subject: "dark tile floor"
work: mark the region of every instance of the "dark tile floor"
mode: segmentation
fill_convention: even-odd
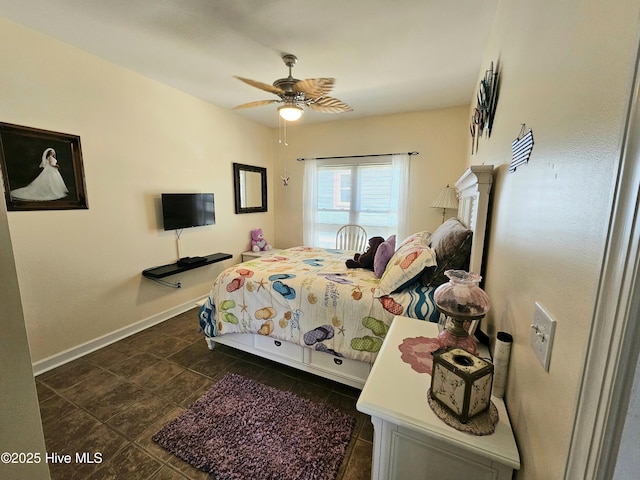
[[[358,420],[336,480],[362,480],[371,478],[372,443],[373,431],[369,416],[356,412],[355,405],[359,394],[358,390],[223,346],[210,351],[197,328],[197,313],[195,309],[36,377],[47,452],[72,456],[71,464],[50,464],[52,480],[96,479],[163,480],[206,479],[210,477],[157,446],[151,439],[152,435],[186,408],[227,372],[234,372],[317,401],[326,402],[352,413]],[[84,456],[77,463],[76,455]]]

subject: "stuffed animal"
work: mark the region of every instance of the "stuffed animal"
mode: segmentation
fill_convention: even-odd
[[[345,261],[347,268],[362,268],[374,271],[374,262],[375,254],[378,248],[385,240],[383,237],[376,236],[369,239],[368,242],[369,245],[367,250],[363,254],[355,253],[354,258]]]
[[[273,249],[264,238],[263,235],[263,230],[260,228],[258,229],[251,230],[251,243],[252,251],[256,252],[261,251],[267,251]]]
[[[375,255],[374,262],[374,272],[376,277],[380,279],[384,272],[390,260],[395,252],[396,239],[396,235],[391,235],[386,241],[380,244]]]

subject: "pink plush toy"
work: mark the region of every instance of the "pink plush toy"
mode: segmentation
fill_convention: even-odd
[[[267,251],[273,249],[264,238],[262,229],[255,229],[251,231],[251,241],[252,251],[256,252],[261,251]]]

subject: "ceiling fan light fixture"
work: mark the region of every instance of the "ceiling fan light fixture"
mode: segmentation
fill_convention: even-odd
[[[299,119],[303,115],[304,111],[300,106],[293,104],[286,104],[277,108],[278,112],[281,118],[287,121],[295,121]]]
[[[236,106],[234,110],[261,106],[273,103],[284,103],[277,109],[280,118],[290,122],[297,121],[304,113],[302,106],[308,107],[317,112],[330,113],[336,113],[349,112],[353,110],[350,106],[338,99],[328,95],[333,87],[336,79],[323,77],[300,80],[292,77],[292,67],[296,64],[297,58],[290,54],[285,54],[282,58],[285,64],[289,69],[289,75],[285,78],[278,79],[271,84],[236,76],[237,79],[251,86],[278,96],[279,100],[263,100],[251,102]]]

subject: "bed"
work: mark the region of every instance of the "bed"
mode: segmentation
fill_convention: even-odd
[[[451,268],[459,268],[482,273],[482,260],[493,166],[480,165],[468,168],[455,184],[459,194],[458,218],[449,219],[433,232],[424,231],[416,232],[394,245],[392,237],[378,248],[376,255],[376,272],[361,268],[346,268],[346,260],[353,258],[355,252],[301,246],[287,249],[227,268],[219,274],[199,311],[199,322],[210,349],[223,344],[358,388],[362,388],[394,316],[399,315],[437,322],[439,314],[433,302],[433,294],[438,285],[446,281],[444,270]]]

